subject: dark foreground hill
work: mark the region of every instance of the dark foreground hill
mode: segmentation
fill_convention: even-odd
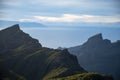
[[[78,58],[78,60],[82,67],[83,67],[87,70],[89,71],[101,73],[108,74],[112,74],[115,78],[115,80],[120,80],[120,41],[117,41],[113,43],[111,43],[111,41],[107,39],[103,39],[102,36],[101,32],[100,34],[98,34],[89,38],[87,42],[86,42],[82,45],[74,47],[72,47],[68,49],[70,53],[71,53],[77,56]]]
[[[19,25],[15,25],[0,31],[0,80],[63,80],[61,79],[68,80],[76,80],[81,79],[81,75],[83,79],[81,80],[92,80],[90,79],[97,80],[112,80],[112,77],[109,77],[93,73],[87,73],[78,63],[76,56],[69,54],[69,53],[66,49],[64,50],[58,50],[42,47],[42,46],[38,41],[38,40],[32,38],[27,34],[20,30]],[[71,77],[66,77],[69,76]],[[82,74],[83,73],[85,74]]]

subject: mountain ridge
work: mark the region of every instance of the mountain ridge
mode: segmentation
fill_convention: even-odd
[[[6,77],[10,79],[20,79],[21,77],[27,79],[27,80],[31,80],[36,79],[34,80],[44,79],[46,80],[50,78],[57,77],[62,77],[74,74],[82,73],[87,71],[82,68],[78,63],[76,56],[75,56],[71,54],[66,50],[56,50],[44,47],[37,41],[39,40],[34,39],[27,34],[25,33],[21,30],[20,29],[18,24],[17,24],[10,27],[0,31],[0,64],[1,68],[0,69],[3,73],[3,78]]]
[[[115,42],[111,42],[111,41],[107,39],[103,39],[102,36],[102,34],[100,33],[98,34],[97,34],[89,38],[88,39],[86,42],[81,45],[69,48],[68,47],[68,51],[72,54],[76,55],[78,59],[78,60],[82,67],[83,67],[87,70],[89,71],[101,73],[106,74],[112,74],[115,78],[115,80],[119,80],[120,79],[119,76],[120,76],[119,73],[120,75],[119,71],[120,57],[119,58],[120,54],[120,42],[119,40]]]
[[[69,53],[67,49],[60,50],[56,49],[51,49],[46,47],[42,47],[42,45],[37,41],[39,40],[34,39],[28,34],[23,32],[20,28],[18,24],[17,24],[3,30],[0,30],[0,79],[3,80],[7,80],[5,79],[12,80],[62,80],[60,79],[69,80],[79,80],[77,79],[88,80],[92,79],[95,80],[113,80],[112,76],[106,76],[94,73],[90,73],[80,66],[78,63],[77,57],[74,55]]]

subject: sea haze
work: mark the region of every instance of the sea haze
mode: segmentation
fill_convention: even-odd
[[[65,27],[67,28],[63,27],[65,28],[59,27],[47,27],[43,28],[22,28],[23,31],[29,34],[34,38],[38,39],[41,44],[46,47],[54,48],[63,47],[70,47],[80,45],[84,43],[88,38],[96,34],[101,33],[103,34],[103,38],[106,39],[108,39],[112,41],[113,42],[117,41],[115,40],[120,40],[120,28],[118,27]]]

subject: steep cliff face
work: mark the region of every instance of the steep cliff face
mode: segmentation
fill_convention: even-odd
[[[62,77],[70,75],[82,73],[87,72],[80,66],[79,65],[76,56],[73,55],[69,53],[66,49],[64,50],[56,50],[48,48],[42,47],[38,40],[34,39],[27,34],[20,30],[19,25],[14,25],[10,27],[0,31],[0,73],[1,79],[5,79],[16,80],[18,79],[25,80],[46,80],[51,78]]]
[[[114,78],[117,80],[119,80],[120,78],[119,79],[120,74],[119,76],[120,72],[119,73],[120,65],[120,42],[119,40],[113,43],[111,43],[111,41],[107,39],[103,39],[102,36],[101,32],[100,34],[98,34],[89,38],[87,42],[86,42],[82,45],[74,47],[72,47],[68,49],[70,53],[71,53],[77,56],[78,58],[78,60],[82,67],[83,66],[86,70],[100,73],[109,74],[111,74],[116,77]]]
[[[18,24],[17,24],[13,26],[0,31],[0,52],[7,50],[9,50],[14,49],[23,45],[29,46],[30,44],[31,46],[32,47],[41,48],[42,47],[41,44],[39,44],[38,40],[32,38],[27,34],[25,33],[21,30],[20,29]]]

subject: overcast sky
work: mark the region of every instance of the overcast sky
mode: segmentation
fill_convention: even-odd
[[[43,22],[58,22],[56,23],[63,22],[90,22],[110,23],[120,22],[120,11],[119,6],[120,0],[1,0],[0,5],[0,20],[7,20],[22,21],[26,21]]]

